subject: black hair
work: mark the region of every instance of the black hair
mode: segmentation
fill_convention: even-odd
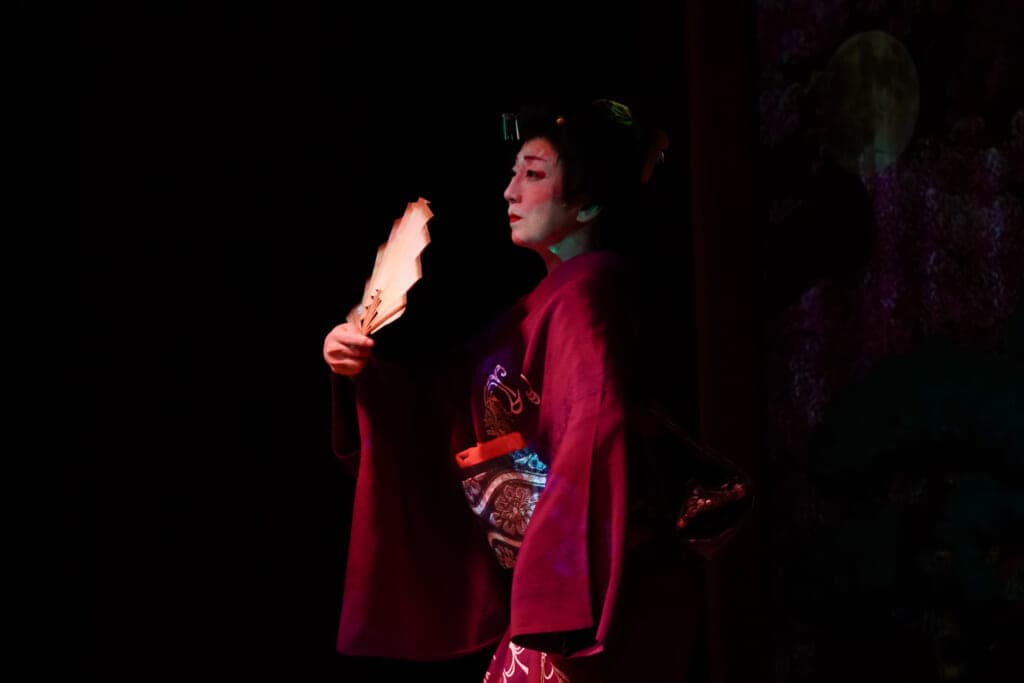
[[[639,197],[640,193],[650,176],[653,164],[667,145],[667,139],[661,130],[648,128],[634,118],[630,107],[612,99],[598,99],[579,105],[532,105],[523,108],[514,120],[519,140],[524,141],[534,138],[544,138],[550,142],[559,156],[565,177],[564,198],[568,201],[584,200],[601,207],[595,238],[602,246],[611,241],[612,231],[608,224],[616,222]]]

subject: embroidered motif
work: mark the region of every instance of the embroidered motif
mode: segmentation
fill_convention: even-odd
[[[522,448],[504,455],[496,457],[464,470],[463,489],[473,511],[480,519],[486,528],[488,541],[501,567],[512,568],[540,495],[547,483],[548,467],[531,448]]]
[[[529,676],[529,668],[520,661],[519,656],[526,649],[521,646],[516,645],[510,642],[509,647],[510,656],[506,661],[506,665],[502,671],[503,683],[508,683],[516,673],[517,669],[521,670],[525,676]]]
[[[502,364],[496,364],[493,371],[489,374],[484,385],[483,395],[485,432],[490,436],[500,436],[516,430],[515,417],[521,414],[524,408],[523,396],[534,405],[539,405],[541,399],[524,374],[520,373],[517,379],[508,380],[508,372]]]
[[[571,683],[570,678],[555,665],[554,662],[549,660],[546,652],[541,652],[540,659],[540,669],[544,681],[555,679],[559,683]],[[546,668],[547,664],[550,668]]]
[[[528,521],[531,516],[536,501],[529,486],[519,486],[509,485],[501,488],[494,505],[494,511],[491,515],[491,522],[505,534],[520,536],[525,532]]]
[[[507,649],[504,653],[504,660],[501,666],[501,683],[510,683],[534,681],[554,681],[554,683],[571,683],[570,677],[558,668],[545,651],[539,652],[539,665],[534,656],[538,651],[529,651],[525,648],[510,642]],[[534,664],[538,664],[537,668],[539,676],[530,677],[530,666]],[[491,680],[491,674],[488,670],[483,680],[487,683]],[[496,652],[492,657],[492,662],[496,661],[500,652]]]

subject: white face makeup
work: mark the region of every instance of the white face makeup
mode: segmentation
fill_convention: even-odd
[[[549,251],[583,226],[577,220],[580,203],[568,204],[563,199],[563,186],[564,172],[554,147],[545,138],[534,138],[525,143],[517,156],[511,179],[503,195],[507,202],[512,242],[518,245],[529,248],[546,256]]]

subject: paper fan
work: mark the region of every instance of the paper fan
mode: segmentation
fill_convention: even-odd
[[[361,302],[349,314],[348,321],[357,326],[363,334],[369,335],[401,316],[406,306],[406,293],[422,276],[420,254],[430,241],[427,223],[433,215],[426,199],[421,197],[416,201],[407,205],[404,215],[395,221],[387,241],[378,248],[372,273],[368,279]]]

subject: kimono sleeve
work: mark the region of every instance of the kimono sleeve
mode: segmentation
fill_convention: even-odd
[[[499,639],[506,623],[505,585],[453,475],[447,425],[434,392],[437,386],[428,375],[374,360],[358,377],[354,387],[361,440],[337,646],[343,654],[418,660],[441,660],[473,652]]]
[[[331,373],[331,444],[334,455],[343,464],[350,474],[356,475],[359,465],[360,443],[355,394],[355,389],[351,378],[333,373]]]
[[[626,409],[625,367],[629,322],[624,303],[614,291],[595,287],[587,281],[561,289],[544,325],[544,389],[536,441],[551,459],[547,485],[539,498],[518,556],[512,586],[511,637],[518,645],[566,656],[585,656],[603,651],[617,601],[623,565],[627,530]]]

